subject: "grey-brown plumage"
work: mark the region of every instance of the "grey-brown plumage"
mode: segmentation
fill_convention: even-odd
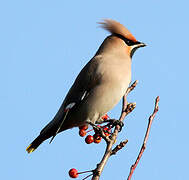
[[[40,134],[30,145],[27,149],[28,153],[32,152],[45,140],[51,137],[56,135],[57,129],[59,133],[64,130],[83,125],[88,121],[95,123],[106,113],[110,110],[118,103],[125,93],[128,87],[131,80],[131,57],[134,51],[138,48],[144,46],[144,44],[137,41],[135,38],[124,26],[117,22],[112,20],[104,20],[104,22],[100,23],[104,29],[108,30],[112,34],[106,38],[98,50],[95,55],[86,65],[81,71],[77,77],[74,83],[68,93],[59,110],[52,121],[42,130]],[[70,103],[74,103],[74,106],[66,113],[65,109]]]

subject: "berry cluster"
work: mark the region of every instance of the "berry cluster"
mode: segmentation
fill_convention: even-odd
[[[93,129],[91,130],[85,131],[88,129],[88,125],[82,125],[84,126],[80,126],[79,129],[79,135],[82,137],[86,136],[85,141],[88,144],[94,143],[93,142],[97,144],[101,142],[102,138],[100,135],[95,133],[94,135],[87,135],[87,136],[85,135],[91,131],[93,131]],[[111,128],[105,125],[106,126],[102,126],[98,125],[99,127],[103,128],[104,132],[106,136],[109,136],[111,132]],[[106,113],[102,118],[104,120],[110,119],[109,118],[109,117]]]
[[[97,144],[101,142],[102,138],[99,134],[96,133],[92,135],[88,135],[86,134],[90,132],[94,130],[93,129],[89,130],[88,129],[88,125],[84,125],[79,127],[79,135],[82,137],[86,136],[85,141],[88,144],[94,143],[93,142]],[[78,174],[88,173],[86,172],[91,172],[93,171],[78,172],[77,169],[73,168],[69,170],[69,176],[72,178],[76,178],[80,175]],[[102,128],[103,128],[104,133],[107,137],[108,136],[111,134],[111,127],[106,125],[104,126],[97,125]],[[101,118],[104,120],[108,120],[109,118],[110,117],[106,114]],[[93,174],[89,175],[90,176]]]

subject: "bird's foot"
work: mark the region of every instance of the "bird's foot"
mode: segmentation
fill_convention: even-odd
[[[120,126],[119,133],[121,131],[123,126],[124,126],[124,123],[122,121],[114,119],[111,119],[104,121],[109,123],[108,124],[107,126],[111,126],[111,128],[112,128],[118,125]]]
[[[103,126],[97,125],[90,121],[86,121],[86,123],[92,126],[95,132],[95,134],[98,134],[107,142],[111,141],[110,140],[108,136],[110,135],[110,132],[107,132],[106,128],[104,127],[106,126]]]

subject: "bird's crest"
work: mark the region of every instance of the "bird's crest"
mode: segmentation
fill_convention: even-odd
[[[104,22],[99,22],[100,25],[101,23],[101,27],[113,34],[117,34],[121,35],[126,38],[134,42],[138,42],[137,41],[135,38],[130,32],[127,28],[118,22],[114,20],[108,19],[104,19]]]

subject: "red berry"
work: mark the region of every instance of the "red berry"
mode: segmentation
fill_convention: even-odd
[[[106,114],[103,116],[102,117],[103,120],[106,120],[110,117]]]
[[[105,135],[108,136],[111,134],[105,132]]]
[[[102,129],[106,132],[104,132],[106,136],[109,136],[111,132],[111,129],[107,128],[109,127],[105,127]]]
[[[79,129],[86,130],[88,129],[88,125],[82,125],[84,126],[80,126]]]
[[[69,176],[72,178],[77,178],[78,176],[78,171],[75,169],[73,168],[69,170]]]
[[[107,127],[104,127],[103,130],[106,131],[110,128]]]
[[[85,141],[87,144],[91,144],[94,140],[93,136],[89,135],[85,138]]]
[[[83,137],[85,136],[87,132],[85,130],[81,129],[79,130],[79,134],[82,138]]]
[[[100,135],[96,134],[93,135],[94,141],[94,143],[98,143],[97,144],[101,142],[102,137]]]

